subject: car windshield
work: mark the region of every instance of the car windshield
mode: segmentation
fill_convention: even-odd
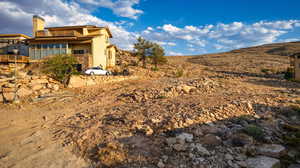
[[[99,67],[92,67],[91,69],[97,70],[101,70],[101,68]]]

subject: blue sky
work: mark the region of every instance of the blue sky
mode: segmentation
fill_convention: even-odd
[[[47,26],[79,25],[90,24],[101,26],[109,26],[114,36],[112,40],[118,47],[131,50],[133,44],[138,36],[142,36],[147,39],[161,44],[166,50],[167,55],[191,55],[226,51],[238,48],[277,42],[296,41],[300,41],[300,14],[299,10],[300,0],[187,0],[50,0],[0,0],[0,5],[2,9],[0,12],[0,33],[22,33],[31,34],[31,19],[32,15],[37,14],[45,18]]]

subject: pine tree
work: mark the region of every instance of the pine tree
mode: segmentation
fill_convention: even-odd
[[[159,68],[158,67],[157,68],[158,64],[162,64],[167,62],[167,58],[166,60],[164,50],[159,44],[153,43],[151,49],[152,49],[152,53],[151,53],[150,57],[152,60],[153,65],[154,63],[155,69]]]
[[[140,36],[137,40],[137,43],[134,44],[135,53],[139,58],[139,60],[143,62],[143,67],[146,68],[146,64],[147,58],[149,55],[149,49],[150,49],[152,44],[150,44],[152,43],[146,40],[141,37]]]

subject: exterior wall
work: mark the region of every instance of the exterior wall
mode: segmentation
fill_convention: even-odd
[[[98,36],[94,38],[93,37],[92,44],[92,52],[93,62],[93,66],[102,66],[103,69],[106,69],[107,65],[106,57],[106,53],[107,43],[105,42],[105,38],[102,34],[102,36]]]
[[[107,65],[108,67],[112,67],[115,66],[115,59],[116,51],[115,47],[109,47],[107,51],[108,51],[107,56]]]
[[[300,55],[298,56],[296,56],[295,61],[295,66],[294,64],[295,68],[295,80],[300,81]]]
[[[76,57],[78,62],[81,64],[81,68],[84,70],[88,68],[93,66],[93,60],[91,52],[91,44],[72,44],[74,45],[70,45],[70,50],[71,50],[70,54],[71,54],[75,57]],[[75,53],[71,52],[75,50],[84,50],[84,54],[73,54]]]

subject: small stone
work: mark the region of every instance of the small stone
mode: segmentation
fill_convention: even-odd
[[[284,155],[286,154],[286,148],[284,146],[276,144],[265,144],[257,148],[258,153],[264,155],[272,157],[279,158]]]
[[[47,116],[44,116],[42,117],[44,121],[47,121],[48,120]]]
[[[277,159],[265,156],[256,156],[258,157],[250,158],[246,160],[247,168],[278,168],[282,167],[280,165],[280,161]]]

